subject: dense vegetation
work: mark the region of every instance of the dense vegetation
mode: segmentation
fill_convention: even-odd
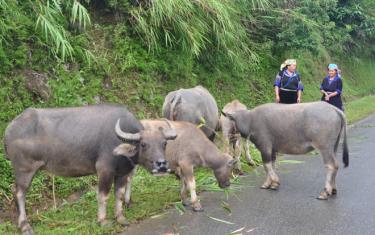
[[[160,0],[50,0],[32,1],[0,0],[0,132],[3,133],[8,122],[28,107],[55,107],[90,104],[104,102],[124,103],[140,118],[159,117],[163,100],[168,91],[201,84],[209,89],[217,100],[220,107],[236,97],[250,107],[273,100],[272,81],[280,63],[286,58],[291,57],[298,59],[298,69],[305,84],[304,101],[319,99],[319,83],[325,74],[325,65],[330,62],[336,62],[341,67],[345,85],[345,101],[375,93],[375,61],[375,2],[371,0],[204,0],[197,1],[187,0],[164,1]],[[10,163],[4,159],[2,150],[0,155],[0,211],[12,200],[11,187],[13,180]],[[61,198],[96,182],[94,178],[87,177],[80,180],[56,178],[57,193]],[[39,190],[52,187],[51,176],[40,173],[36,178],[30,195],[31,201],[41,201]],[[137,183],[151,185],[152,179],[142,171]],[[176,193],[170,198],[166,198],[165,202],[176,200]],[[136,186],[135,194],[141,195],[141,189]],[[133,215],[136,219],[148,214]],[[90,200],[93,195],[85,195]]]

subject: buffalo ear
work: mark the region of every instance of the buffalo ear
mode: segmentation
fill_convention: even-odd
[[[131,157],[137,156],[136,155],[138,151],[137,148],[135,145],[127,144],[126,142],[125,144],[121,144],[118,146],[113,150],[113,154],[116,156]]]
[[[223,115],[224,116],[228,118],[232,121],[235,121],[235,117],[234,119],[233,113],[226,113],[222,111],[221,112]]]

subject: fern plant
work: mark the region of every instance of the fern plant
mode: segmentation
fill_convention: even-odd
[[[38,42],[42,42],[47,49],[59,60],[64,61],[69,60],[73,60],[76,53],[83,51],[88,60],[91,55],[82,48],[73,48],[71,41],[71,34],[67,29],[69,25],[80,29],[78,31],[83,31],[91,25],[91,21],[88,11],[80,1],[76,0],[68,0],[64,1],[58,0],[52,0],[30,1],[21,2],[14,0],[0,0],[0,47],[4,47],[9,41],[14,39],[11,34],[18,34],[21,28],[27,28],[34,24],[34,29],[27,29],[31,37],[39,38]]]
[[[157,50],[161,47],[168,47],[181,49],[198,57],[204,53],[211,50],[221,51],[233,61],[238,62],[246,61],[247,65],[257,61],[257,55],[253,49],[249,46],[249,39],[242,21],[241,9],[247,1],[216,0],[202,0],[198,1],[184,0],[154,0],[148,4],[139,6],[133,9],[131,13],[135,20],[138,31],[149,47],[150,50]],[[251,0],[253,9],[268,7],[268,0]]]
[[[91,24],[91,21],[87,10],[79,1],[75,0],[67,1],[63,2],[58,0],[54,0],[50,1],[48,0],[44,2],[43,1],[37,2],[38,6],[36,11],[37,17],[36,26],[36,30],[40,30],[43,34],[43,38],[46,43],[52,46],[51,50],[56,57],[64,61],[68,58],[72,59],[75,52],[69,40],[69,33],[65,27],[66,22],[65,13],[70,13],[70,23],[75,24],[80,28],[85,29]],[[63,10],[66,9],[66,12]]]

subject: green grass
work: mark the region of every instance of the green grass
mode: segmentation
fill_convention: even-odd
[[[345,111],[347,118],[349,124],[353,123],[368,116],[369,115],[375,112],[375,96],[368,96],[353,101],[346,104],[345,107]]]

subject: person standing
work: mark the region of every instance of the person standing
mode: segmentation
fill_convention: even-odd
[[[323,101],[325,101],[335,106],[341,110],[343,110],[343,105],[341,97],[343,85],[342,80],[339,74],[339,70],[337,65],[335,64],[329,64],[327,68],[328,72],[328,74],[323,80],[320,87],[320,90],[323,95],[321,99]]]
[[[276,102],[279,103],[291,104],[296,103],[300,103],[303,89],[303,85],[301,81],[300,76],[296,71],[297,64],[295,59],[288,59],[280,66],[280,72],[277,74],[274,85],[275,89]]]

